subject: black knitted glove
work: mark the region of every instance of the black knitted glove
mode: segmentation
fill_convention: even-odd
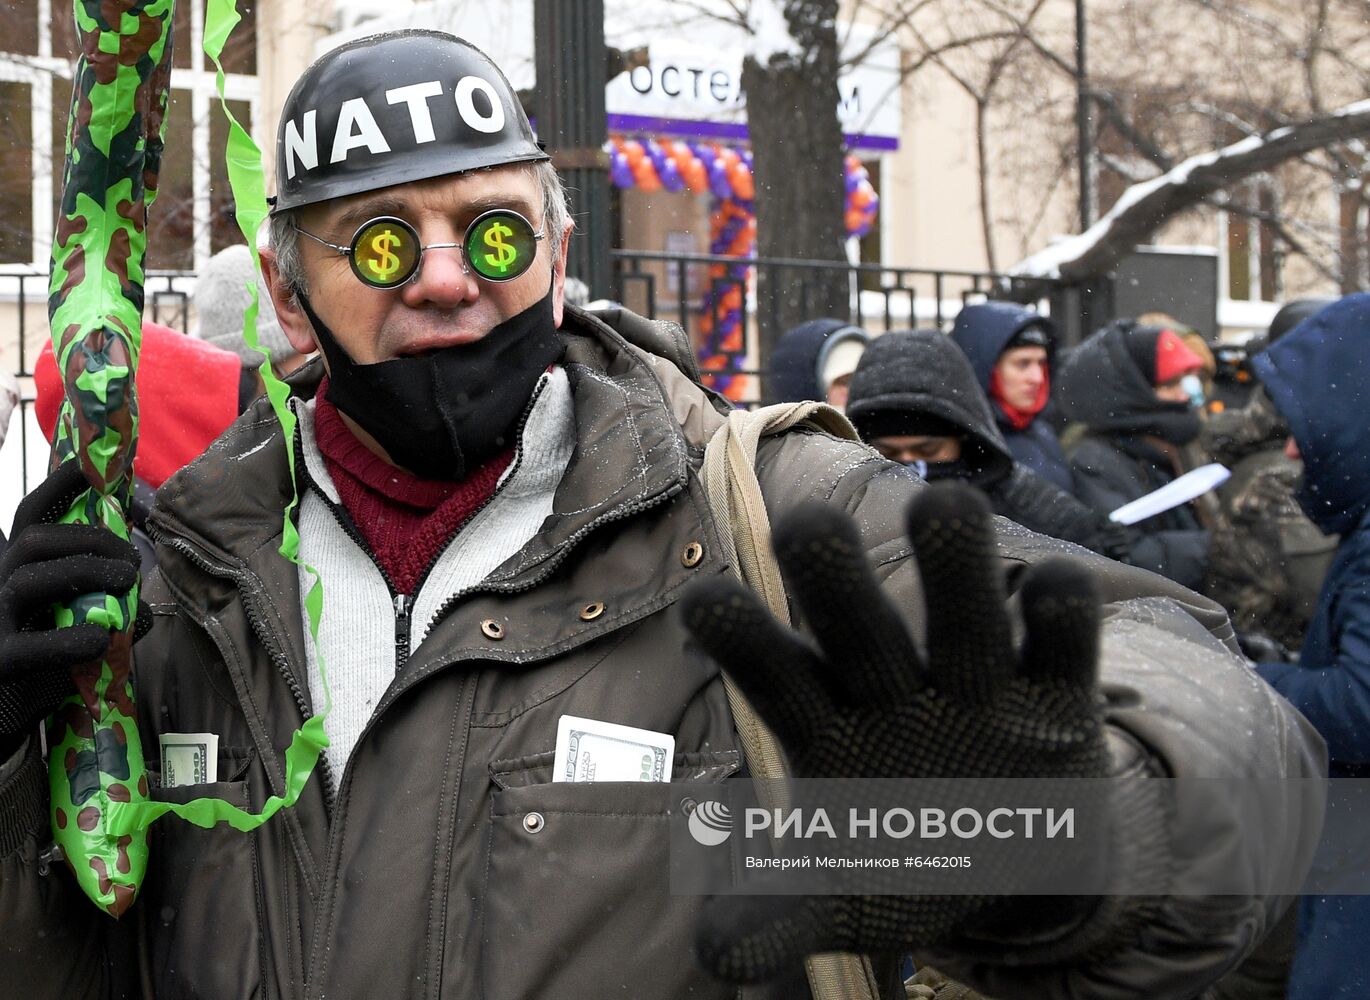
[[[139,557],[135,547],[102,527],[54,523],[88,485],[75,462],[67,462],[22,501],[16,513],[12,540],[0,560],[0,761],[11,755],[25,734],[75,690],[70,669],[103,654],[110,642],[109,631],[93,623],[57,629],[52,606],[91,592],[126,593],[137,580]],[[151,617],[140,602],[135,635],[138,639],[150,627]]]
[[[1094,537],[1087,547],[1118,562],[1129,562],[1133,547],[1141,534],[1135,527],[1114,523],[1101,516],[1100,523]]]
[[[1109,773],[1100,704],[1095,694],[1099,606],[1091,583],[1081,568],[1062,560],[1039,564],[1022,581],[1022,606],[1027,638],[1015,652],[989,507],[977,491],[958,484],[936,484],[922,490],[906,514],[927,605],[926,657],[919,652],[899,610],[879,588],[850,517],[820,504],[804,508],[775,525],[775,550],[791,598],[797,602],[818,646],[780,625],[751,592],[727,577],[701,583],[682,600],[685,623],[700,644],[729,672],[784,747],[795,778],[1103,778]],[[927,948],[988,914],[1003,900],[985,896],[777,896],[715,898],[707,905],[696,936],[699,961],[713,975],[735,982],[764,982],[806,954],[828,951],[875,952]]]

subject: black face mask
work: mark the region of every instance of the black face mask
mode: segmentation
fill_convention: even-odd
[[[551,291],[539,301],[492,329],[476,342],[443,348],[421,357],[403,357],[371,364],[355,364],[301,294],[301,305],[314,327],[330,370],[326,398],[376,439],[394,461],[424,479],[458,480],[514,442],[518,422],[541,375],[560,357],[565,346],[553,322]]]
[[[926,463],[926,471],[924,478],[929,481],[934,481],[955,479],[960,480],[973,480],[975,471],[971,465],[961,458],[955,460]]]

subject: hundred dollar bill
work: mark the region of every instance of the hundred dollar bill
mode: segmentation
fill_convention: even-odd
[[[160,737],[162,776],[162,788],[168,788],[196,784],[212,783],[217,781],[217,751],[218,735],[211,733],[162,733]]]
[[[562,716],[559,721],[552,781],[561,782],[646,781],[670,782],[675,741],[672,735],[576,717]]]

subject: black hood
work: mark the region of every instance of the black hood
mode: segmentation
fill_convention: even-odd
[[[890,433],[891,422],[908,415],[930,416],[953,426],[964,438],[961,455],[979,483],[995,482],[1012,472],[1013,461],[995,421],[989,404],[964,353],[945,335],[936,330],[896,331],[872,339],[850,382],[846,414],[864,440]]]
[[[1118,321],[1104,328],[1062,356],[1057,365],[1056,398],[1067,419],[1084,424],[1093,432],[1113,435],[1148,434],[1179,445],[1196,438],[1200,428],[1199,417],[1187,403],[1161,401],[1156,397],[1153,385],[1139,364],[1136,338],[1130,336],[1138,327],[1130,321]]]

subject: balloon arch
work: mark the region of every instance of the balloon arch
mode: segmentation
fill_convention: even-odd
[[[756,227],[751,154],[716,143],[612,136],[609,144],[611,180],[616,187],[647,191],[687,192],[711,197],[710,254],[746,259],[754,255]],[[745,358],[744,329],[744,297],[749,268],[746,263],[709,265],[709,288],[700,305],[700,329],[705,339],[698,356],[702,367],[717,372],[739,371]],[[871,230],[880,202],[865,168],[854,155],[845,157],[846,210],[844,218],[847,236],[860,238]],[[746,380],[722,373],[710,378],[712,387],[734,401],[741,398]]]

